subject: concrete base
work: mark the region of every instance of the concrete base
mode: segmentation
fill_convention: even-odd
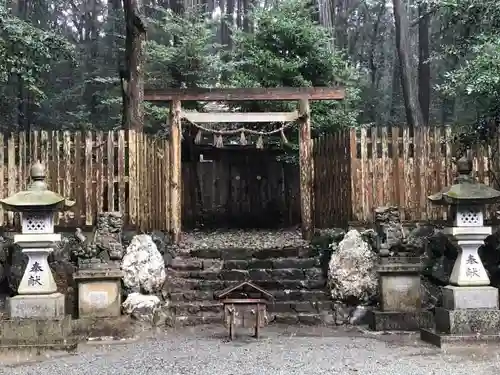
[[[442,308],[435,308],[435,327],[437,332],[441,332],[447,334],[463,335],[474,334],[496,334],[500,333],[500,310],[496,309],[463,309],[449,310]]]
[[[71,317],[67,316],[62,319],[55,320],[43,319],[14,319],[0,320],[0,351],[33,349],[38,351],[53,350],[74,350],[77,346],[77,342],[72,335],[72,330]]]
[[[118,340],[131,339],[135,338],[142,328],[128,316],[124,316],[109,318],[87,318],[74,320],[72,321],[73,331],[72,330],[73,337],[79,341],[85,341],[91,339],[102,338],[108,340]]]
[[[436,332],[434,329],[420,329],[420,337],[422,341],[432,344],[441,348],[448,346],[456,345],[477,344],[500,343],[500,334],[478,334],[458,335],[454,335]]]
[[[463,287],[447,286],[442,288],[443,302],[443,308],[448,310],[463,309],[499,309],[499,296],[498,289],[490,286]]]
[[[78,314],[79,318],[112,317],[117,317],[121,315],[121,279],[123,275],[122,271],[118,270],[111,270],[91,270],[79,271],[74,274],[74,278],[78,284]]]
[[[433,327],[434,323],[433,319],[433,315],[431,311],[419,310],[421,311],[407,312],[393,312],[371,311],[367,313],[369,328],[374,331],[417,331],[421,328],[426,328]]]
[[[54,294],[42,295],[20,295],[13,297],[7,299],[7,310],[9,313],[9,317],[13,319],[39,319],[60,320],[65,318],[65,296],[60,293],[52,293]]]

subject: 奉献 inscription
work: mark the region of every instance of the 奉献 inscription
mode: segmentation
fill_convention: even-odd
[[[473,264],[478,264],[478,262],[474,256],[475,255],[470,254],[467,259],[466,262],[466,264],[472,265]]]
[[[42,284],[40,276],[36,275],[30,275],[30,276],[28,280],[28,285],[31,286],[42,286]]]
[[[38,262],[34,262],[29,272],[31,273],[42,272],[43,270],[41,266]]]
[[[466,277],[472,278],[475,277],[480,277],[478,269],[475,267],[467,267],[466,272]]]

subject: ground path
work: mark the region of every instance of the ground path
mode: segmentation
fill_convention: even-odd
[[[420,343],[417,335],[378,335],[361,332],[357,328],[335,330],[306,327],[273,327],[265,327],[262,338],[257,341],[249,337],[243,337],[233,342],[225,341],[221,327],[209,327],[168,331],[132,343],[101,346],[82,345],[77,353],[61,355],[25,364],[0,365],[0,374],[21,375],[173,375],[342,375],[360,374],[365,375],[497,375],[500,369],[500,356],[496,346],[454,349],[445,351]]]

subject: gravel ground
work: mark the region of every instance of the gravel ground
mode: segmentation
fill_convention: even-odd
[[[456,349],[446,352],[418,342],[417,336],[362,334],[356,329],[331,330],[315,328],[291,328],[267,327],[259,341],[243,336],[234,342],[224,340],[223,332],[219,326],[186,330],[173,331],[159,334],[154,337],[123,345],[99,346],[81,346],[78,353],[58,357],[34,363],[0,367],[0,374],[21,375],[92,375],[141,375],[175,375],[292,375],[321,374],[340,375],[346,374],[387,375],[488,375],[499,374],[500,360],[495,346],[469,349]]]
[[[178,246],[178,249],[189,249],[187,250],[210,248],[220,249],[229,248],[249,248],[258,249],[281,248],[296,246],[307,246],[308,242],[303,240],[301,234],[300,230],[292,229],[270,231],[266,230],[232,230],[210,231],[203,231],[183,232],[181,238],[181,242]]]

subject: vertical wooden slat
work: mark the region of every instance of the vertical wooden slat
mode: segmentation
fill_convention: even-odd
[[[72,144],[71,137],[71,133],[68,131],[63,131],[63,151],[62,168],[64,172],[63,196],[67,198],[76,199],[77,197],[73,194],[72,187],[72,167],[73,161],[71,157],[71,148]],[[64,222],[67,224],[70,218],[69,216],[69,212],[64,212]]]
[[[137,152],[138,164],[137,162],[138,180],[138,192],[142,192],[138,196],[139,201],[138,210],[138,222],[140,230],[144,230],[145,226],[146,214],[146,201],[145,203],[146,196],[144,176],[144,171],[145,167],[144,160],[144,149],[146,146],[144,143],[144,133],[137,133],[138,141]]]
[[[156,168],[157,168],[156,172],[157,198],[157,211],[158,215],[157,220],[157,230],[163,230],[164,217],[163,206],[164,208],[163,199],[163,182],[162,178],[163,162],[163,149],[162,151],[163,139],[158,139],[156,147],[156,161],[157,159]]]
[[[43,130],[41,131],[40,132],[40,160],[43,165],[44,165],[46,171],[47,177],[46,175],[46,180],[49,185],[50,186],[52,175],[51,177],[49,166],[49,152],[50,146],[48,136],[48,132],[44,130]],[[22,175],[20,173],[20,179]]]
[[[85,225],[86,199],[87,195],[92,194],[87,182],[88,178],[85,163],[84,165],[85,157],[85,142],[80,131],[76,131],[73,136],[74,136],[73,152],[74,152],[74,168],[71,175],[74,176],[74,187],[75,193],[73,197],[75,200],[75,204],[72,209],[74,213],[74,225],[79,226]]]
[[[394,198],[393,189],[394,183],[391,175],[392,173],[390,166],[389,151],[389,146],[388,129],[386,125],[381,128],[381,140],[382,150],[381,167],[383,177],[382,182],[383,197],[382,206],[389,206],[394,203]]]
[[[114,170],[114,133],[110,130],[107,134],[107,149],[106,147],[107,155],[107,175],[106,173],[107,186],[108,192],[107,190],[108,211],[114,211],[115,209],[114,202],[115,198],[114,187],[114,179],[115,175]]]
[[[165,158],[164,167],[165,195],[165,210],[166,214],[165,221],[165,229],[170,232],[171,226],[170,193],[171,189],[170,186],[170,167],[171,169],[170,160],[170,144],[168,140],[164,140],[164,152]]]
[[[85,135],[85,153],[84,157],[85,169],[85,224],[89,226],[93,225],[94,212],[94,208],[92,204],[92,195],[95,191],[93,181],[93,162],[92,158],[93,148],[93,135],[91,131],[87,131]]]
[[[96,214],[102,213],[104,210],[103,205],[104,183],[104,166],[103,162],[104,154],[104,137],[102,131],[98,131],[96,134],[96,164],[95,168],[96,178]]]
[[[4,137],[3,133],[0,133],[0,198],[4,198],[5,196],[4,192],[5,192],[5,163],[4,146],[5,148],[4,141]],[[2,208],[0,204],[0,226],[4,226],[4,215],[5,213],[3,207]]]
[[[31,159],[29,164],[31,165],[36,162],[40,160],[39,147],[39,131],[35,130],[31,132],[30,137],[30,148],[31,152],[30,155],[30,159]]]
[[[30,167],[27,163],[26,158],[26,132],[22,131],[24,132],[19,132],[19,139],[17,152],[18,154],[18,169],[19,183],[18,190],[25,190],[27,187],[29,176],[28,177]],[[49,173],[48,167],[45,163],[46,173]]]
[[[445,139],[447,140],[446,145],[446,160],[445,165],[446,163],[446,167],[445,169],[447,174],[446,177],[446,185],[448,186],[452,184],[453,182],[453,174],[454,176],[452,161],[452,151],[451,142],[452,130],[450,126],[447,126],[445,130]],[[448,211],[444,211],[446,219],[447,220],[449,219],[448,215]]]
[[[123,129],[118,132],[118,150],[117,148],[118,156],[118,188],[119,210],[122,214],[122,215],[126,216],[126,211],[125,202],[126,198],[125,191],[126,186],[125,183],[125,134]]]
[[[404,187],[403,174],[400,165],[400,161],[402,157],[399,152],[400,150],[400,141],[399,134],[400,128],[397,126],[392,126],[392,167],[393,173],[394,195],[394,202],[399,209],[401,217],[403,217],[404,207],[404,192],[403,185]]]
[[[378,152],[381,151],[381,146],[379,149],[379,135],[378,137],[379,129],[378,125],[371,128],[372,155],[372,159],[373,171],[372,178],[373,182],[374,200],[372,208],[376,208],[384,205],[383,200],[383,182],[382,159],[382,155]],[[370,212],[369,220],[373,220],[372,216],[373,212]]]
[[[351,201],[351,205],[353,208],[353,220],[357,221],[361,220],[362,216],[362,210],[360,210],[359,203],[361,195],[361,180],[358,175],[358,170],[360,170],[359,164],[360,162],[357,155],[357,148],[356,129],[350,129],[350,145],[351,175],[350,173],[351,178],[352,194]]]
[[[359,130],[361,131],[360,138],[360,152],[361,160],[360,164],[361,172],[362,189],[361,193],[362,215],[363,221],[370,217],[373,203],[373,198],[372,194],[373,192],[372,181],[369,177],[368,170],[369,162],[367,150],[368,143],[367,142],[367,130],[364,126]]]
[[[52,139],[53,164],[53,171],[52,175],[54,176],[52,180],[52,185],[54,190],[60,194],[63,195],[62,186],[61,176],[60,155],[60,150],[61,146],[60,135],[59,131],[52,131],[51,139]],[[55,215],[55,225],[59,225],[61,214],[60,212]]]
[[[7,142],[8,150],[8,197],[16,192],[17,177],[16,162],[16,149],[15,134],[11,133],[9,138]],[[14,223],[14,213],[10,211],[8,213],[8,225],[13,227]]]
[[[436,125],[433,129],[433,137],[434,149],[433,160],[434,178],[433,193],[440,191],[444,188],[445,185],[443,185],[441,169],[441,161],[443,158],[441,154],[441,127]],[[440,220],[442,215],[441,214],[441,208],[434,205],[433,212],[433,218],[436,220]]]
[[[138,206],[137,201],[138,197],[137,182],[137,141],[136,134],[134,130],[128,130],[129,144],[129,177],[129,225],[133,227],[137,227],[137,208]]]
[[[413,176],[413,166],[411,162],[414,159],[410,157],[411,144],[409,128],[405,125],[403,128],[403,152],[404,178],[404,187],[405,195],[404,204],[405,210],[404,220],[410,220],[412,216],[413,206],[412,198],[413,196],[414,183]]]
[[[148,137],[148,146],[146,150],[147,151],[146,155],[148,168],[147,171],[148,195],[148,228],[154,228],[154,208],[152,203],[154,200],[154,178],[153,180],[154,172],[153,153],[155,145],[154,144],[154,140],[152,137]]]

